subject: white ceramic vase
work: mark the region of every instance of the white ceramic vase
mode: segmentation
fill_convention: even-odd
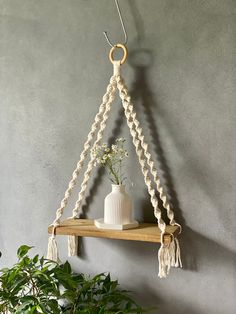
[[[106,197],[104,203],[104,224],[119,225],[130,224],[132,221],[132,203],[131,199],[125,190],[125,186],[123,185],[116,185],[112,184],[112,191]]]

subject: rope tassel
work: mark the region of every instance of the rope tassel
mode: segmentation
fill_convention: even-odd
[[[170,266],[169,259],[169,254],[167,246],[166,246],[163,244],[161,244],[161,246],[158,252],[159,271],[158,276],[161,278],[166,278],[169,273]]]
[[[158,276],[161,278],[166,278],[170,271],[171,266],[172,267],[181,267],[182,269],[182,263],[181,259],[179,242],[177,238],[174,238],[173,234],[172,236],[172,240],[170,244],[166,245],[165,245],[163,240],[163,236],[162,234],[161,242],[161,246],[158,252],[159,270]]]
[[[52,260],[56,262],[59,262],[58,249],[55,237],[55,235],[53,234],[49,237],[48,242],[47,259]]]
[[[68,256],[77,256],[78,252],[78,237],[76,236],[70,236],[72,235],[68,236]]]
[[[158,275],[160,278],[164,278],[168,275],[170,270],[173,251],[173,245],[170,245],[174,242],[172,240],[171,244],[166,245],[164,242],[164,233],[162,233],[161,238],[161,246],[158,252],[159,271]]]
[[[182,263],[180,249],[179,242],[177,238],[175,238],[176,246],[176,254],[175,265],[173,266],[178,267],[182,268]]]
[[[172,240],[170,244],[169,245],[170,262],[170,266],[173,267],[175,267],[176,255],[176,249],[175,240],[172,234]]]

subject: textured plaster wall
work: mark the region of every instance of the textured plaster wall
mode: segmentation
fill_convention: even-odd
[[[130,57],[123,70],[146,136],[175,209],[177,219],[184,226],[181,242],[184,270],[174,269],[166,280],[158,279],[157,251],[159,246],[153,244],[100,239],[84,239],[81,245],[81,258],[69,258],[75,270],[93,274],[109,270],[114,278],[118,277],[123,286],[134,291],[136,299],[144,305],[155,305],[160,308],[154,313],[197,314],[236,314],[236,201],[235,192],[236,170],[236,104],[236,0],[120,0],[129,36]],[[0,161],[1,177],[0,200],[0,244],[3,255],[0,266],[15,262],[15,249],[22,244],[36,245],[35,252],[45,253],[47,244],[47,225],[53,220],[55,213],[79,156],[84,141],[106,88],[112,68],[107,58],[109,50],[101,32],[106,29],[114,42],[123,39],[113,0],[0,0]],[[126,135],[130,154],[126,169],[128,189],[135,201],[135,215],[139,220],[154,221],[152,210],[122,113],[120,101],[116,100],[104,139]],[[84,216],[91,217],[102,217],[104,196],[110,191],[110,183],[100,170],[94,173],[83,209]],[[62,259],[66,259],[66,237],[58,239]],[[71,215],[72,201],[65,215]],[[77,189],[72,199],[76,199]]]

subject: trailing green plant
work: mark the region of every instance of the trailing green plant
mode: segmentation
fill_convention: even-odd
[[[118,280],[112,280],[109,274],[99,274],[92,278],[83,274],[72,272],[70,264],[67,262],[60,264],[46,259],[37,255],[32,258],[29,257],[28,252],[32,247],[24,245],[17,250],[18,262],[11,268],[5,268],[0,270],[0,313],[33,314],[43,313],[44,314],[59,314],[63,313],[70,314],[84,313],[88,314],[131,313],[142,313],[147,312],[135,303],[126,290],[119,290]]]

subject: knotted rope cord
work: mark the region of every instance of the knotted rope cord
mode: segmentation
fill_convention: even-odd
[[[152,186],[152,183],[149,175],[149,171],[146,165],[145,153],[151,155],[147,152],[147,146],[144,141],[144,137],[142,135],[142,140],[139,139],[143,130],[139,127],[139,132],[136,127],[139,126],[139,121],[137,120],[135,112],[133,106],[130,101],[127,88],[123,82],[120,75],[120,61],[114,63],[114,75],[117,81],[117,87],[120,93],[120,96],[122,100],[128,125],[130,129],[133,140],[139,160],[144,178],[146,184],[148,188],[148,191],[151,197],[151,202],[153,206],[154,210],[154,214],[158,221],[159,226],[162,232],[165,232],[165,223],[161,217],[161,211],[158,206],[158,200],[155,194],[155,190]],[[91,157],[86,171],[84,175],[84,179],[81,185],[81,190],[77,201],[73,210],[73,218],[78,217],[79,212],[85,193],[90,176],[94,165],[95,157]],[[106,122],[105,120],[98,133],[97,139],[93,146],[94,148],[102,140],[103,132],[106,126]],[[141,146],[142,142],[145,146],[146,150]],[[108,113],[107,116],[108,119]]]
[[[141,142],[139,138],[139,133],[137,132],[135,124],[132,118],[132,114],[131,113],[134,109],[131,107],[130,109],[130,97],[127,89],[121,77],[122,76],[117,76],[117,85],[119,92],[120,97],[123,105],[128,126],[133,139],[133,143],[136,151],[144,178],[144,180],[149,192],[152,205],[154,209],[154,214],[157,219],[158,226],[161,231],[161,246],[158,252],[159,269],[158,276],[161,278],[166,277],[170,270],[171,262],[173,258],[170,254],[172,251],[172,255],[175,254],[173,249],[170,253],[170,247],[164,246],[164,236],[166,228],[166,225],[162,218],[162,213],[158,205],[158,200],[155,193],[155,190],[152,185],[152,181],[149,175],[150,169],[148,169],[147,160],[145,156],[143,146],[142,148]],[[173,240],[172,243],[171,247],[173,247]]]
[[[114,97],[115,92],[116,88],[116,84],[114,80],[114,76],[113,75],[110,79],[109,86],[108,84],[106,92],[104,95],[102,99],[102,104],[100,105],[98,113],[96,115],[90,131],[87,137],[87,139],[84,145],[83,150],[80,156],[79,162],[77,164],[76,168],[72,174],[72,178],[68,185],[68,187],[65,193],[65,195],[61,202],[61,206],[57,209],[56,213],[56,217],[52,224],[52,225],[56,227],[60,224],[60,218],[62,217],[63,213],[73,189],[75,187],[78,176],[82,168],[95,134],[101,122],[104,118],[104,114],[107,106],[107,103],[111,103]],[[55,230],[53,230],[53,235],[55,232]]]
[[[96,157],[94,156],[90,156],[90,160],[87,167],[82,184],[81,185],[81,189],[78,196],[78,200],[76,201],[75,206],[72,212],[72,217],[77,219],[80,209],[87,187],[88,183],[94,164]],[[110,112],[112,101],[114,100],[114,96],[116,88],[116,80],[114,75],[112,78],[114,91],[110,95],[109,101],[107,102],[105,111],[103,115],[103,120],[101,121],[100,128],[98,132],[96,141],[94,143],[92,148],[96,147],[101,141],[103,136],[104,131],[106,127],[106,123],[109,116],[109,112]]]
[[[138,133],[137,137],[138,137],[140,141],[140,145],[142,146],[143,150],[143,152],[147,160],[147,163],[150,169],[150,171],[153,177],[153,179],[156,185],[157,191],[159,192],[159,196],[163,203],[163,207],[166,209],[168,218],[169,218],[171,226],[172,225],[176,225],[181,226],[175,221],[174,217],[174,213],[168,200],[163,187],[161,184],[160,178],[159,176],[153,160],[149,151],[148,150],[148,144],[145,142],[142,128],[140,126],[140,122],[138,121],[136,112],[135,112],[133,103],[130,101],[128,106],[127,105],[127,110],[129,110],[129,116],[132,120],[135,126],[136,132]],[[128,90],[123,79],[123,78],[120,77],[120,82],[122,82],[123,87],[123,91],[124,89],[126,94],[128,98]]]
[[[174,217],[174,213],[171,208],[170,204],[167,199],[167,195],[166,195],[162,186],[156,169],[150,153],[148,151],[148,146],[145,142],[141,127],[136,115],[133,104],[131,103],[131,99],[128,93],[128,90],[124,82],[123,78],[119,75],[117,75],[117,86],[119,90],[119,94],[121,98],[124,107],[128,125],[130,129],[133,140],[139,160],[144,177],[145,182],[148,188],[148,191],[151,197],[151,202],[154,208],[154,214],[158,221],[158,225],[162,232],[161,239],[161,247],[158,253],[159,263],[159,277],[166,277],[169,272],[171,266],[182,267],[180,252],[179,242],[177,238],[172,235],[172,239],[171,243],[167,246],[165,246],[164,241],[164,236],[166,227],[161,217],[161,211],[158,206],[158,200],[157,203],[154,197],[153,199],[153,189],[155,191],[152,187],[150,178],[148,175],[148,171],[145,164],[147,163],[149,167],[149,170],[152,175],[161,199],[163,203],[163,207],[166,209],[168,218],[170,219],[170,224],[179,226],[181,234],[181,225],[175,222]],[[146,158],[146,163],[144,162],[145,158]]]
[[[144,155],[144,150],[141,144],[139,137],[131,112],[134,112],[134,109],[129,106],[131,106],[130,97],[127,89],[120,75],[116,77],[117,81],[117,86],[122,103],[124,108],[125,114],[127,120],[127,124],[130,130],[135,148],[139,161],[144,178],[144,180],[151,198],[151,202],[153,206],[154,210],[154,214],[158,221],[158,225],[162,233],[166,232],[165,231],[166,225],[161,216],[161,211],[158,206],[158,200],[155,193],[155,190],[152,185],[152,181],[149,175],[149,170],[147,167],[147,161]]]
[[[170,225],[174,226],[175,225],[179,227],[179,235],[182,231],[182,228],[180,224],[175,221],[174,217],[174,213],[168,200],[163,188],[161,184],[160,178],[156,169],[150,153],[148,151],[148,146],[146,142],[145,144],[144,137],[142,133],[142,129],[139,122],[136,117],[136,113],[133,108],[135,108],[131,102],[128,108],[130,111],[130,115],[132,118],[137,131],[141,146],[142,146],[144,154],[147,160],[148,165],[154,181],[156,185],[156,188],[159,193],[159,196],[162,201],[163,206],[166,210],[168,218],[170,221]],[[169,260],[170,262],[167,269],[167,273],[168,275],[171,266],[182,267],[182,264],[180,252],[180,248],[178,238],[172,235],[172,241],[170,245],[170,251],[166,252],[170,255],[166,257],[166,260]],[[165,272],[160,271],[159,275],[164,277],[166,276]],[[127,88],[123,80],[123,83],[127,91]],[[163,245],[163,236],[162,239],[162,247]],[[174,253],[176,248],[176,254]]]
[[[61,203],[61,207],[57,210],[56,214],[56,218],[53,223],[53,228],[52,233],[48,240],[48,244],[47,257],[48,259],[53,260],[59,262],[58,248],[55,237],[56,232],[56,228],[60,223],[60,219],[73,189],[76,183],[77,178],[83,165],[84,161],[91,146],[91,143],[96,132],[99,126],[99,129],[103,125],[107,118],[107,113],[110,109],[114,96],[116,89],[116,81],[113,74],[111,78],[105,94],[103,97],[102,103],[100,106],[98,114],[96,116],[90,132],[84,145],[84,149],[80,156],[80,160],[78,163],[68,187],[65,193],[65,196]],[[72,236],[68,236],[68,251],[70,256],[75,255],[77,251],[78,243],[78,237]],[[98,138],[100,133],[98,131],[97,138]]]

